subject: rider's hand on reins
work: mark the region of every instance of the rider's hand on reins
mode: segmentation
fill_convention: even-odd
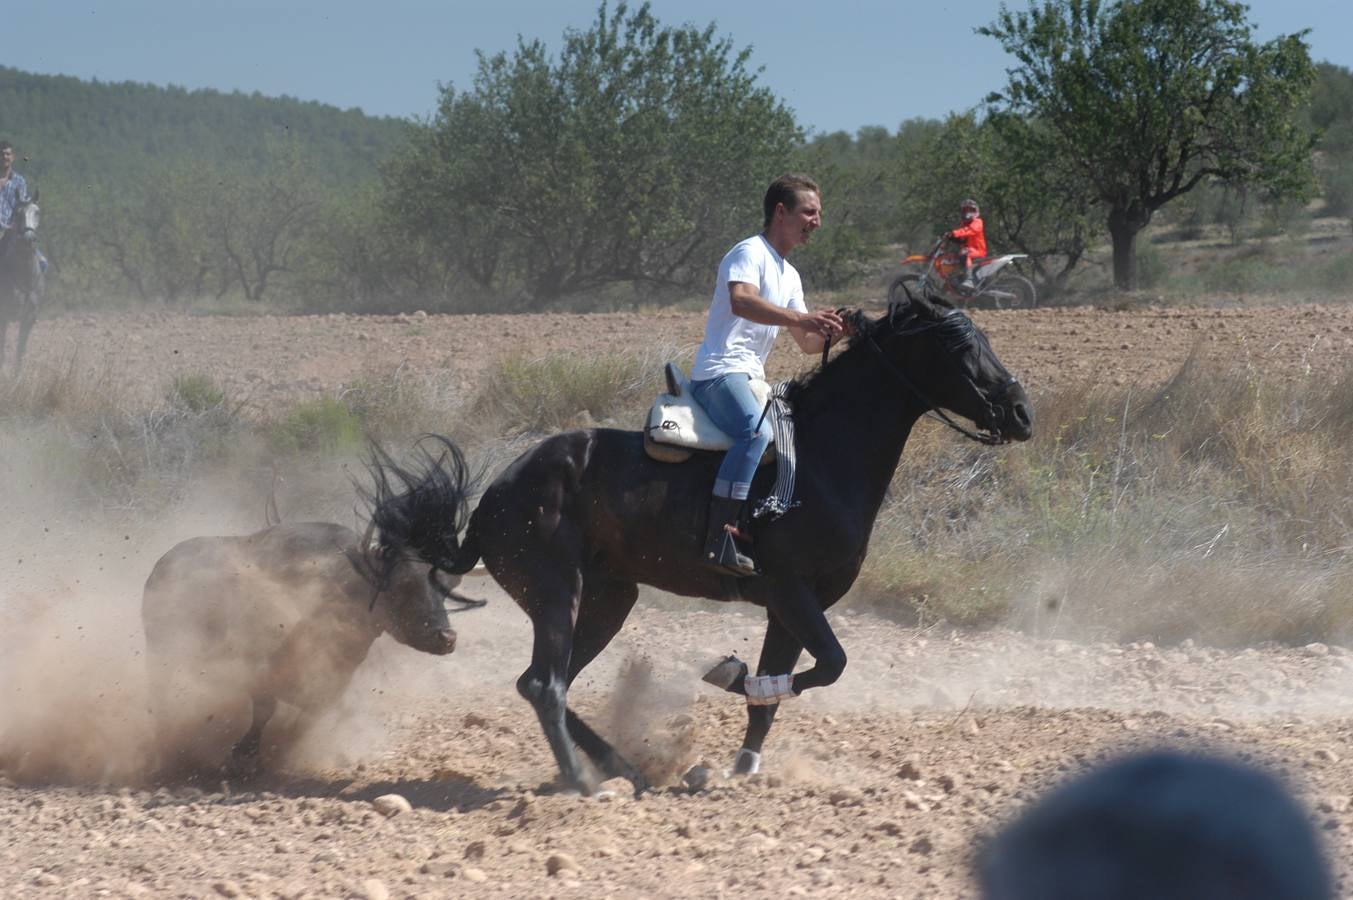
[[[845,323],[835,310],[823,309],[812,312],[805,313],[801,320],[802,326],[807,331],[817,333],[830,340],[835,338],[845,331]]]

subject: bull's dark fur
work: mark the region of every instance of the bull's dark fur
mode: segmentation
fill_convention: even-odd
[[[300,708],[304,716],[311,716],[334,703],[378,636],[384,632],[414,649],[436,654],[450,653],[456,645],[444,602],[451,593],[425,562],[400,558],[376,567],[381,573],[378,593],[363,568],[352,563],[369,557],[365,540],[351,529],[330,522],[280,524],[246,536],[192,538],[175,546],[158,561],[145,584],[142,611],[146,639],[150,697],[162,749],[175,755],[162,760],[162,769],[215,767],[222,751],[240,734],[228,713],[251,706],[252,722],[225,762],[230,771],[250,771],[259,764],[262,734],[279,700]]]

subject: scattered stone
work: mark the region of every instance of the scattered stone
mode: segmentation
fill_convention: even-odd
[[[213,883],[212,887],[215,892],[223,897],[232,898],[244,896],[243,888],[237,882],[227,879],[219,881]]]
[[[468,712],[462,721],[465,728],[488,728],[491,722],[484,716],[475,712]]]
[[[436,877],[454,877],[459,869],[458,865],[453,861],[445,859],[436,859],[425,862],[420,866],[419,871],[424,874]]]
[[[843,807],[849,807],[861,805],[864,800],[864,796],[862,792],[856,789],[850,788],[838,788],[830,793],[828,798],[830,803],[834,806]]]
[[[462,872],[462,876],[467,880],[474,883],[483,883],[488,881],[488,876],[483,870],[476,867],[468,867]]]
[[[683,775],[682,780],[689,792],[693,794],[705,789],[710,780],[711,772],[708,767],[701,765],[694,765]]]
[[[390,892],[384,882],[376,878],[369,878],[362,881],[360,886],[361,892],[361,896],[368,900],[389,900],[390,896]]]
[[[567,873],[575,878],[582,871],[576,861],[568,854],[561,852],[556,852],[549,855],[546,860],[546,870],[548,875],[552,876],[565,877],[562,873]]]
[[[897,773],[898,777],[906,780],[917,781],[921,780],[921,772],[916,762],[912,760],[906,760],[899,769]]]
[[[910,852],[920,855],[929,856],[934,850],[934,844],[927,836],[923,835],[914,840],[908,848]]]
[[[407,799],[398,794],[391,793],[379,796],[371,801],[374,809],[382,815],[388,818],[411,811],[412,807]]]
[[[464,850],[464,857],[467,859],[472,859],[476,860],[483,859],[486,853],[486,843],[482,840],[475,840],[467,844]]]
[[[1332,763],[1337,763],[1340,758],[1335,752],[1327,748],[1317,748],[1314,752],[1314,756],[1321,761]]]
[[[1324,657],[1330,655],[1330,650],[1327,644],[1318,642],[1314,642],[1303,646],[1303,653],[1309,657]]]
[[[804,851],[797,864],[798,868],[812,868],[822,861],[827,855],[827,850],[820,846],[811,846]]]

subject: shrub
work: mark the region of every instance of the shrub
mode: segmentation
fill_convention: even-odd
[[[270,441],[273,447],[282,452],[311,452],[330,453],[355,447],[361,443],[363,436],[361,419],[338,399],[324,399],[300,404],[285,417],[270,428]]]
[[[1353,535],[1345,500],[1353,491],[1353,452],[1344,438],[1353,423],[1353,369],[1336,381],[1279,382],[1244,364],[1189,361],[1165,384],[1146,392],[1085,385],[1034,398],[1039,424],[1035,438],[1024,446],[991,451],[923,426],[910,444],[875,528],[869,556],[849,602],[891,606],[895,618],[978,626],[1004,617],[1014,625],[1062,635],[1173,641],[1193,636],[1217,644],[1338,640],[1347,635],[1353,602],[1346,590],[1353,577]]]
[[[540,357],[516,355],[503,358],[486,379],[486,386],[473,406],[476,414],[501,423],[505,432],[544,433],[592,420],[601,421],[623,416],[630,427],[638,427],[644,410],[660,390],[663,362],[674,355],[655,350],[647,352],[617,352],[590,357],[563,355]]]
[[[202,414],[214,409],[224,406],[226,397],[223,389],[208,375],[196,373],[189,373],[176,376],[168,392],[167,399],[172,406],[193,414]]]

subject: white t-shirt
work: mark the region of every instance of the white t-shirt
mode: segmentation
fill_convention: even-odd
[[[777,306],[806,313],[801,280],[797,270],[780,255],[763,236],[759,234],[737,243],[726,255],[720,265],[703,341],[698,350],[691,375],[692,380],[705,380],[731,373],[744,373],[764,380],[764,364],[778,333],[778,326],[759,324],[732,314],[729,282],[751,283],[762,298]]]

